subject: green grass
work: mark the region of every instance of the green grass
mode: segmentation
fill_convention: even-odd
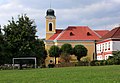
[[[0,70],[0,83],[120,83],[120,66],[116,65],[118,66],[97,66],[91,67],[91,66],[86,67],[80,66],[82,67],[74,67],[58,68],[54,68],[48,69],[50,68],[40,69],[23,70]]]

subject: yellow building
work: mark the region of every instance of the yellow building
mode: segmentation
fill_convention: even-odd
[[[96,59],[96,40],[99,40],[103,34],[104,36],[104,34],[108,32],[104,30],[92,30],[87,26],[69,26],[65,29],[64,30],[62,29],[56,29],[56,18],[55,13],[53,9],[48,9],[46,13],[46,38],[45,42],[46,48],[48,51],[49,49],[52,45],[56,45],[60,47],[64,44],[67,43],[71,44],[74,48],[75,45],[81,44],[85,46],[88,50],[87,57],[89,57],[90,60],[92,60]],[[54,58],[48,56],[46,60],[46,64],[48,64],[50,60],[53,60],[54,62]],[[77,60],[75,56],[72,57],[73,61]],[[57,62],[58,64],[58,59]]]

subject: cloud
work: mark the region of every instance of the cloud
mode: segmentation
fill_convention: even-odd
[[[57,27],[60,27],[65,28],[70,25],[80,26],[81,25],[89,26],[93,29],[105,29],[103,28],[112,29],[106,27],[111,27],[115,25],[118,25],[120,21],[120,9],[119,4],[120,6],[120,0],[76,0],[78,1],[72,0],[51,0],[52,7],[55,11],[55,12],[57,19]],[[18,18],[16,17],[21,14],[25,14],[26,13],[30,18],[35,20],[37,27],[38,32],[37,35],[39,35],[41,37],[45,37],[45,17],[47,9],[50,7],[50,0],[28,0],[30,1],[24,0],[1,0],[0,3],[1,7],[0,5],[0,24],[3,25],[7,24],[9,19],[10,21],[12,17]]]
[[[64,25],[66,21],[66,24],[77,25],[86,25],[90,26],[94,29],[95,27],[95,29],[100,28],[101,25],[101,29],[107,27],[107,25],[113,25],[115,24],[116,26],[116,23],[119,23],[120,18],[119,14],[120,16],[120,6],[119,8],[120,3],[117,2],[119,1],[114,1],[112,0],[108,2],[103,0],[104,1],[99,2],[101,1],[88,5],[87,5],[83,7],[77,7],[75,10],[74,8],[68,9],[59,9],[58,8],[57,13],[60,13],[56,16],[60,17],[58,19],[59,22],[60,20],[60,23]]]

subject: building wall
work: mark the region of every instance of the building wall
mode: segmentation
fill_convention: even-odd
[[[120,51],[120,41],[113,41],[113,51]]]
[[[71,44],[73,48],[75,45],[79,45],[80,44],[85,46],[88,50],[87,56],[92,62],[93,58],[93,54],[95,53],[95,45],[94,41],[58,41],[54,42],[46,42],[46,49],[49,50],[52,45],[56,45],[60,47],[64,44],[67,43]],[[55,59],[48,56],[46,60],[46,65],[48,65],[50,61],[50,60],[54,60]],[[76,63],[77,59],[75,56],[74,56],[71,56],[73,62],[74,60]],[[58,62],[59,58],[58,60],[57,58],[57,64]]]
[[[97,49],[97,60],[106,60],[110,57],[108,56],[112,56],[113,46],[113,41],[111,40],[107,40],[109,41],[100,42],[96,45]]]

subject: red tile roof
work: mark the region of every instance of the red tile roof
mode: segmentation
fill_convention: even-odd
[[[47,40],[53,40],[64,30],[60,29],[56,29],[56,33]]]
[[[94,30],[96,33],[102,37],[103,36],[109,32],[109,30]]]
[[[112,30],[102,37],[102,39],[113,38],[120,38],[120,27],[117,27],[113,29]]]
[[[99,36],[92,30],[87,26],[69,26],[69,27],[61,32],[55,39],[58,40],[99,40]]]

